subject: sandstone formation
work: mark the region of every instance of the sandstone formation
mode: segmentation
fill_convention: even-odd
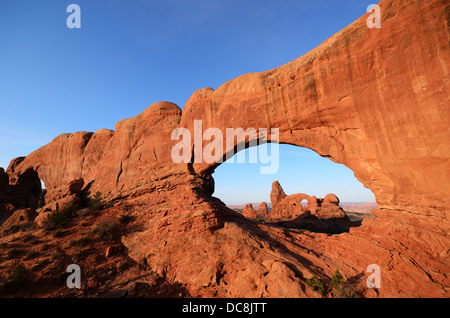
[[[272,205],[277,204],[283,200],[287,195],[284,192],[284,191],[278,181],[274,181],[272,184],[272,189],[270,195],[270,197]]]
[[[258,209],[257,214],[257,215],[266,216],[268,214],[269,210],[266,202],[261,202]]]
[[[252,204],[247,204],[244,208],[241,214],[247,218],[254,219],[260,218],[258,217],[263,217],[263,218],[267,216],[269,212],[268,207],[266,202],[261,202],[259,205],[258,210],[255,210]]]
[[[215,90],[207,87],[194,92],[182,110],[177,105],[167,102],[155,103],[135,117],[118,121],[114,131],[103,129],[94,132],[79,132],[61,135],[26,157],[13,160],[7,170],[8,178],[0,170],[0,208],[37,207],[41,191],[39,178],[46,184],[45,205],[52,204],[68,196],[67,186],[75,180],[84,180],[82,192],[87,198],[98,191],[112,204],[127,204],[134,207],[132,214],[140,230],[123,234],[122,240],[130,257],[173,282],[186,286],[192,296],[241,297],[311,297],[315,295],[304,282],[314,274],[328,281],[337,268],[347,278],[365,276],[368,264],[379,264],[382,275],[382,287],[376,292],[365,288],[365,296],[448,297],[450,241],[448,237],[450,194],[448,107],[450,75],[449,19],[450,3],[439,0],[423,1],[383,0],[379,3],[382,14],[382,28],[367,28],[365,15],[306,54],[289,63],[265,72],[246,74],[227,82]],[[203,131],[213,126],[225,132],[226,128],[279,128],[279,142],[310,148],[322,156],[353,169],[357,179],[374,193],[379,209],[373,211],[377,218],[364,220],[361,226],[339,235],[314,234],[255,223],[230,210],[218,199],[211,196],[214,191],[213,171],[221,163],[173,163],[170,150],[180,141],[171,139],[174,128],[187,128],[194,137],[194,120],[202,120]],[[328,195],[321,204],[333,214],[337,199]],[[276,185],[276,195],[270,200],[276,204],[290,198]],[[204,149],[208,142],[191,139],[191,147]],[[314,209],[317,199],[310,197],[309,209]],[[286,205],[300,201],[298,196],[289,199]],[[79,192],[78,184],[68,191]],[[224,145],[224,153],[234,150]],[[304,209],[297,203],[298,213]]]
[[[18,175],[16,174],[16,169],[23,161],[26,157],[18,157],[11,161],[5,175],[4,169],[1,169],[0,173],[2,181],[0,185],[0,201],[15,207],[15,208],[26,207],[37,208],[42,190],[40,181],[37,172],[32,169],[28,169]]]
[[[244,207],[242,214],[243,215],[247,218],[251,218],[252,219],[256,218],[257,214],[257,211],[254,209],[252,203],[248,204]]]
[[[286,217],[293,218],[309,215],[322,219],[330,219],[334,218],[339,219],[347,219],[347,216],[341,207],[339,207],[339,200],[335,194],[328,194],[323,199],[301,193],[290,195],[286,195],[278,181],[274,181],[272,184],[272,190],[270,195],[272,202],[272,208],[268,216],[273,219],[286,218]],[[305,207],[300,203],[304,200],[308,201]]]

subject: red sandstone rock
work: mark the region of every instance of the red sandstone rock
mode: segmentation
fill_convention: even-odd
[[[266,216],[268,213],[269,212],[268,207],[266,202],[261,202],[258,209],[257,214],[257,215]]]
[[[254,209],[252,204],[250,203],[245,206],[242,213],[245,217],[250,218],[256,218],[257,214],[257,211]]]
[[[334,205],[339,205],[340,200],[339,199],[335,194],[329,193],[331,194],[328,194],[324,197],[321,205],[323,206]]]
[[[171,280],[186,285],[193,296],[250,297],[305,297],[316,295],[305,286],[305,279],[316,274],[328,280],[337,268],[347,277],[358,277],[371,264],[378,264],[382,272],[382,287],[378,291],[379,296],[448,297],[449,279],[448,207],[450,203],[448,104],[450,52],[448,37],[448,3],[438,0],[425,1],[383,0],[379,3],[383,17],[381,29],[369,29],[366,24],[367,14],[301,57],[287,64],[265,72],[246,74],[225,83],[216,90],[206,88],[194,92],[182,110],[169,102],[155,103],[135,117],[118,122],[114,131],[80,132],[62,135],[24,158],[12,162],[8,170],[10,185],[24,190],[19,205],[30,206],[36,204],[37,181],[42,178],[48,190],[45,200],[50,204],[65,198],[67,184],[77,178],[83,178],[86,190],[92,194],[99,190],[111,202],[123,201],[138,208],[134,211],[140,231],[125,234],[122,239],[131,257]],[[354,171],[356,178],[374,193],[380,209],[375,212],[377,219],[365,219],[361,227],[351,229],[349,233],[331,236],[283,230],[247,220],[229,210],[218,200],[211,197],[214,185],[211,175],[218,163],[175,164],[171,159],[171,149],[178,141],[171,140],[171,132],[178,127],[188,128],[193,136],[193,120],[203,120],[203,128],[216,127],[223,130],[229,127],[253,128],[270,127],[280,128],[279,142],[310,148],[335,162],[344,164]],[[285,209],[300,198],[287,196],[278,189],[272,202],[286,201]],[[307,206],[312,215],[318,211],[313,203]],[[334,198],[328,198],[324,207],[335,202]],[[332,216],[340,211],[331,209]],[[366,289],[367,296],[375,295]]]
[[[81,178],[76,178],[68,183],[66,193],[65,191],[65,195],[75,195],[80,196],[84,184],[84,180]]]
[[[348,218],[341,207],[339,207],[339,200],[335,194],[328,194],[322,199],[302,193],[286,196],[281,186],[278,181],[274,181],[272,185],[272,191],[270,196],[276,201],[272,203],[272,209],[270,212],[269,217],[273,219],[277,219],[289,217],[294,219],[304,215],[312,215],[321,219],[344,218]],[[304,200],[308,201],[306,208],[300,203]]]
[[[271,202],[272,204],[276,204],[281,201],[286,197],[286,193],[285,195],[284,191],[278,181],[274,181],[272,184],[272,189],[270,195]]]

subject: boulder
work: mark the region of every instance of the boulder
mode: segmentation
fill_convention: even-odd
[[[75,195],[80,196],[81,194],[84,183],[84,182],[83,178],[76,178],[68,183],[66,192],[64,193],[67,195]]]
[[[339,199],[335,194],[331,193],[325,196],[322,201],[322,206],[335,205],[339,205]]]

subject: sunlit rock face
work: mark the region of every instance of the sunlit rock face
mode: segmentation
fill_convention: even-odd
[[[178,106],[168,102],[155,103],[135,117],[117,122],[115,131],[79,132],[58,136],[53,141],[12,165],[8,171],[9,185],[0,182],[0,193],[9,186],[30,184],[25,192],[32,193],[31,188],[36,186],[36,175],[47,187],[46,204],[63,199],[67,192],[67,185],[80,178],[84,180],[83,194],[89,195],[99,190],[110,203],[127,202],[141,207],[137,213],[142,231],[126,234],[122,239],[131,257],[173,280],[185,284],[193,295],[233,297],[308,297],[317,295],[305,285],[305,280],[315,274],[329,279],[337,268],[348,278],[364,276],[370,263],[379,265],[383,281],[376,293],[360,282],[366,296],[427,296],[448,297],[449,271],[448,209],[450,197],[448,106],[450,52],[448,26],[449,3],[440,0],[424,1],[382,0],[379,4],[382,16],[381,28],[368,28],[365,15],[303,56],[289,63],[268,71],[243,75],[224,84],[215,90],[207,88],[194,92],[182,111]],[[174,163],[170,151],[180,141],[171,139],[174,128],[186,128],[194,135],[194,120],[202,120],[203,130],[214,127],[225,132],[226,128],[278,128],[280,142],[309,148],[353,170],[357,179],[373,192],[380,208],[372,212],[378,217],[364,220],[362,226],[340,235],[310,234],[300,231],[287,231],[248,220],[226,208],[221,201],[212,197],[214,183],[211,176],[218,163]],[[17,207],[35,204],[34,198],[30,196],[22,200],[13,200]],[[202,141],[201,150],[209,144]],[[230,150],[224,143],[224,154]],[[8,196],[2,204],[7,206]]]

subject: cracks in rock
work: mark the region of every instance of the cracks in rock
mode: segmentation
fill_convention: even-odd
[[[122,161],[120,164],[120,170],[117,176],[116,181],[116,186],[118,185],[120,177],[123,171],[122,166]]]
[[[343,96],[338,99],[338,103],[343,99],[348,97],[348,95],[345,95]]]

